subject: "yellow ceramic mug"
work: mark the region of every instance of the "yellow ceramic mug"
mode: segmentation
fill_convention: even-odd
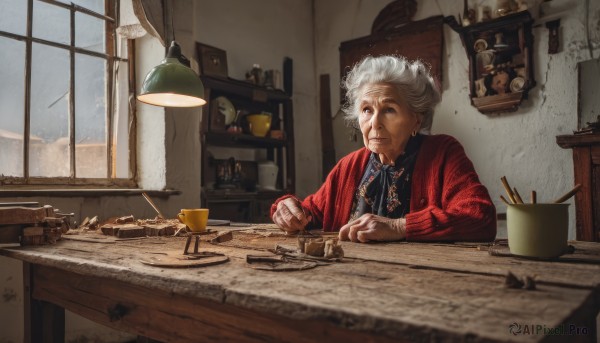
[[[177,215],[180,221],[190,228],[194,232],[202,232],[206,231],[206,229],[209,213],[209,209],[181,209],[180,213]]]
[[[271,124],[271,114],[264,112],[266,113],[248,115],[246,118],[250,125],[250,128],[252,135],[260,137],[265,137],[269,131]]]

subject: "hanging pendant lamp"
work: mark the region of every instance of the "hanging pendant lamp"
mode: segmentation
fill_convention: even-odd
[[[165,58],[162,62],[151,70],[146,76],[142,86],[141,92],[137,97],[138,100],[155,106],[174,107],[194,107],[206,104],[204,98],[204,87],[198,75],[190,68],[178,61],[182,57],[180,45],[173,41]]]

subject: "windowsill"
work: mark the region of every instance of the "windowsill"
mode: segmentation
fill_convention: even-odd
[[[149,196],[160,198],[167,198],[173,195],[180,195],[182,191],[176,190],[155,190],[133,189],[83,189],[53,188],[51,189],[18,189],[0,190],[0,198],[9,197],[49,196],[50,197],[91,197],[114,196],[138,196],[145,192]]]

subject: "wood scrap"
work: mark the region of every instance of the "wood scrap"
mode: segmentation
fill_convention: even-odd
[[[344,256],[344,252],[337,238],[334,238],[330,239],[326,239],[325,244],[324,257],[328,259],[333,258],[341,258]]]
[[[139,260],[142,263],[150,266],[172,268],[182,268],[201,267],[214,265],[224,263],[229,261],[229,258],[223,254],[212,252],[201,252],[187,255],[183,255],[178,251],[170,251],[158,254]]]
[[[94,217],[90,219],[87,225],[90,230],[97,230],[98,228],[99,221],[98,216],[94,216]]]
[[[128,215],[130,216],[125,216],[117,218],[115,222],[118,224],[132,223],[136,220],[135,219],[133,215]]]
[[[81,224],[77,227],[79,228],[86,227],[88,224],[90,220],[90,218],[89,217],[85,217]]]
[[[220,243],[232,240],[233,238],[233,234],[231,231],[227,231],[219,234],[214,238],[209,241],[212,243]]]
[[[61,229],[54,227],[54,228],[39,226],[32,227],[27,227],[23,228],[22,233],[20,244],[24,246],[30,245],[34,245],[53,244],[61,238]]]
[[[86,217],[76,229],[83,232],[88,231],[93,231],[98,230],[99,226],[99,221],[98,216],[91,217],[93,218]]]
[[[504,285],[508,288],[522,289],[529,290],[535,290],[536,286],[535,277],[527,275],[521,279],[516,276],[511,272],[509,271],[506,276]]]
[[[146,229],[146,235],[149,236],[172,236],[175,232],[177,228],[177,224],[167,223],[163,223],[159,224],[150,224],[140,225]]]
[[[307,239],[305,243],[304,253],[311,256],[324,256],[325,244],[325,243],[322,238],[316,238],[314,239]]]
[[[524,283],[511,272],[509,271],[506,276],[505,281],[505,287],[510,288],[522,288],[524,284]]]
[[[33,245],[50,244],[54,243],[61,238],[61,235],[69,230],[70,226],[68,217],[64,215],[57,215],[55,210],[51,205],[47,205],[40,207],[8,206],[0,207],[0,243],[19,243],[22,245]]]
[[[323,257],[327,259],[334,258],[342,258],[344,255],[343,249],[339,243],[338,238],[330,238],[324,239],[323,237],[315,238],[310,239],[305,237],[298,237],[298,242],[299,252],[304,253],[311,256],[319,257]]]
[[[42,222],[47,217],[55,217],[53,207],[48,205],[45,206],[32,208],[19,206],[11,207],[0,207],[0,225],[13,225],[18,224],[33,225]]]
[[[116,235],[117,237],[122,238],[130,238],[143,237],[146,235],[146,231],[144,227],[139,226],[135,224],[124,224],[120,225],[117,225],[113,226],[113,230],[115,229],[117,230]]]
[[[169,219],[167,220],[158,218],[154,219],[137,220],[131,215],[117,218],[113,218],[110,222],[107,222],[100,227],[100,229],[104,235],[130,238],[148,236],[171,236],[175,234],[178,229],[185,228],[185,225],[174,219]],[[126,232],[119,234],[119,230],[126,228]],[[133,226],[137,228],[136,230],[132,230]]]
[[[109,236],[116,236],[116,234],[118,230],[113,224],[105,224],[100,227],[100,228],[103,234]]]

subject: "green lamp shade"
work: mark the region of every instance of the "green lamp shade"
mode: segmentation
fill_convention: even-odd
[[[203,99],[204,93],[204,88],[202,83],[194,71],[181,63],[175,55],[180,52],[178,45],[174,55],[171,50],[172,46],[167,57],[147,74],[142,86],[141,92],[137,97],[138,100],[152,105],[170,107],[192,107],[205,105],[207,102]]]

